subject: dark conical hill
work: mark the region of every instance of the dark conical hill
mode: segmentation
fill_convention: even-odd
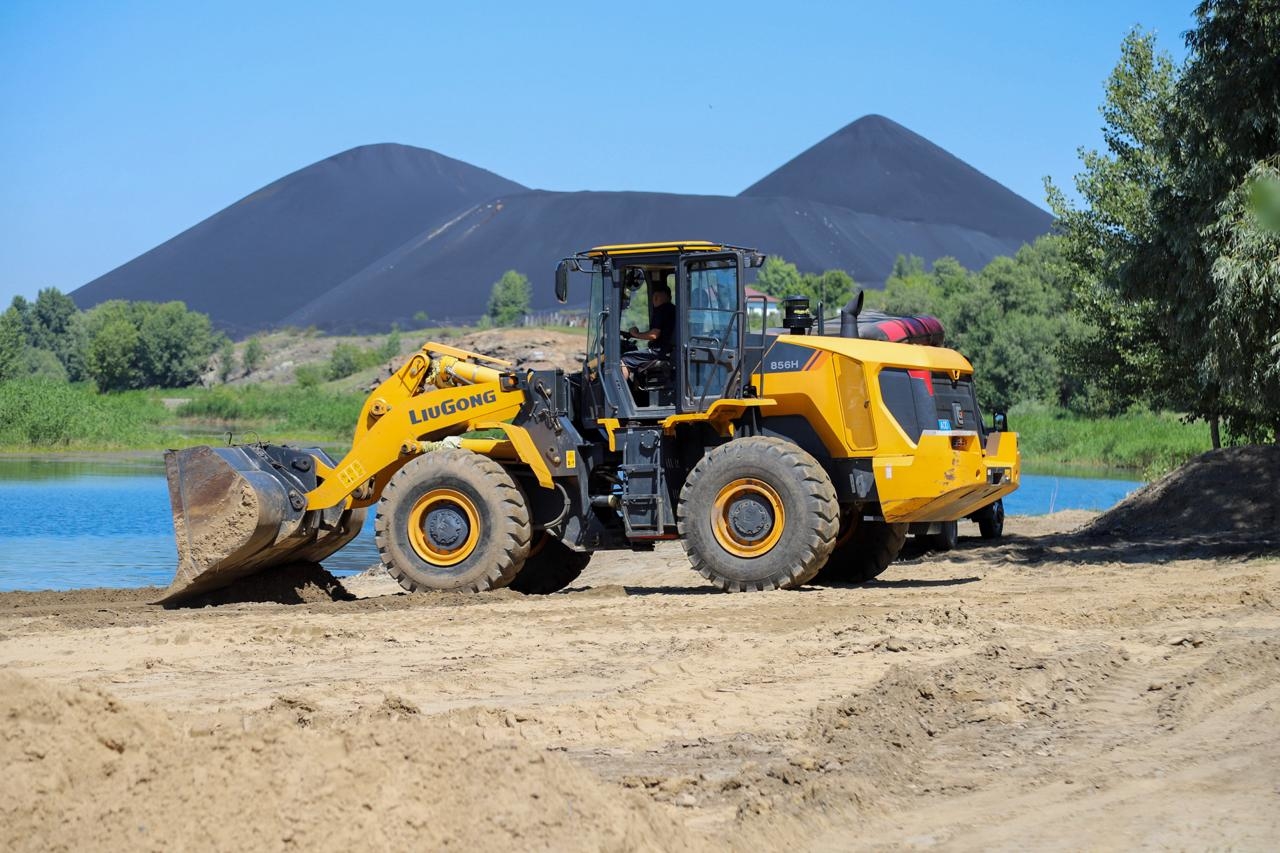
[[[799,263],[802,269],[846,269],[862,283],[884,281],[899,252],[934,258],[951,255],[969,267],[978,267],[997,255],[1014,253],[1022,243],[958,226],[915,223],[801,200],[624,192],[558,192],[531,191],[507,196],[475,208],[429,236],[416,237],[286,318],[287,325],[318,327],[335,331],[363,331],[385,328],[392,322],[407,323],[416,310],[424,310],[435,320],[473,321],[484,313],[491,283],[509,268],[524,272],[532,280],[534,309],[553,308],[552,273],[556,261],[570,252],[606,243],[690,239],[724,240],[760,248]],[[586,301],[584,277],[570,302],[580,304]]]
[[[534,284],[533,308],[553,307],[549,277],[557,258],[596,244],[671,239],[705,239],[752,245],[793,262],[804,272],[846,269],[863,285],[880,286],[900,252],[932,260],[947,255],[974,269],[1048,231],[1049,215],[919,136],[886,119],[872,115],[827,138],[736,197],[634,192],[536,192],[492,173],[425,149],[389,144],[363,146],[335,155],[277,180],[72,294],[82,308],[113,298],[162,301],[180,299],[238,338],[269,327],[313,325],[331,331],[381,331],[424,310],[434,321],[473,321],[483,314],[491,284],[508,268],[524,272]]]
[[[883,116],[868,115],[840,129],[743,191],[742,196],[799,198],[915,222],[957,225],[1026,243],[1050,230],[1052,216],[921,136]]]
[[[375,144],[350,149],[280,178],[151,250],[75,291],[73,297],[83,309],[111,298],[160,301],[182,299],[190,308],[208,313],[220,327],[238,335],[281,324],[285,316],[334,287],[411,238],[495,195],[524,189],[520,185],[482,169],[429,150],[396,144]]]

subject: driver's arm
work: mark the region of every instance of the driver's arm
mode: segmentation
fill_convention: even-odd
[[[658,340],[661,335],[661,330],[656,328],[641,332],[633,324],[628,331],[628,336],[636,340],[654,341]]]

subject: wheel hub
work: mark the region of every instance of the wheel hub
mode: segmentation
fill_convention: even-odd
[[[734,502],[729,511],[729,523],[734,534],[743,541],[753,542],[763,538],[773,526],[773,520],[769,509],[757,495],[750,495]]]
[[[431,511],[428,515],[426,527],[428,535],[434,544],[445,550],[452,550],[457,547],[459,542],[464,541],[469,531],[469,526],[465,518],[456,507],[448,506]]]
[[[407,531],[410,544],[421,559],[435,566],[443,567],[456,565],[467,559],[475,550],[480,538],[479,514],[474,503],[468,495],[456,489],[442,487],[431,491],[418,498],[410,512],[407,521]]]
[[[781,498],[769,483],[755,478],[739,478],[725,485],[716,496],[712,511],[712,528],[719,545],[732,555],[743,558],[754,558],[769,552],[780,540],[785,519]]]

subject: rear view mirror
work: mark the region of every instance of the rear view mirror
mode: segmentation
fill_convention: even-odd
[[[568,291],[569,263],[568,258],[560,261],[556,268],[555,275],[555,294],[557,301],[563,304],[567,301]]]

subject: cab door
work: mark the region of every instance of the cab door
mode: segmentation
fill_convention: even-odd
[[[742,393],[742,365],[745,312],[743,306],[743,272],[741,255],[735,253],[708,253],[682,257],[680,267],[680,299],[678,305],[680,329],[681,412],[704,412],[713,401],[723,398],[740,398]]]

